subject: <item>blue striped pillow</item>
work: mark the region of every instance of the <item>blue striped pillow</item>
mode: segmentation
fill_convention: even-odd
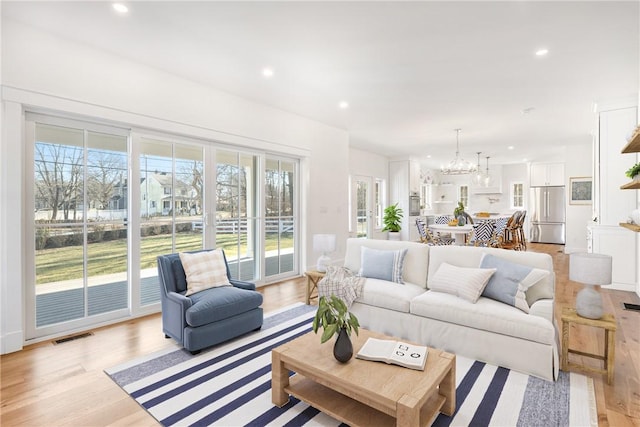
[[[361,267],[359,273],[360,277],[373,278],[390,281],[395,283],[404,284],[402,277],[403,273],[403,264],[407,249],[391,251],[378,250],[365,247],[361,247]]]

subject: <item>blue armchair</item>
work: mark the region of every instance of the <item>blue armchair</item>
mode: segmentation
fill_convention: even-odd
[[[178,253],[158,256],[157,260],[159,282],[160,280],[163,331],[166,337],[175,339],[187,350],[196,355],[202,349],[261,328],[263,321],[263,311],[261,307],[263,295],[255,290],[255,284],[231,279],[226,257],[227,275],[232,286],[212,288],[184,297],[187,288],[186,275]]]

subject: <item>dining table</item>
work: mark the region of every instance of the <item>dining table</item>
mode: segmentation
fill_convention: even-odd
[[[435,232],[442,233],[450,233],[454,236],[456,245],[463,245],[466,243],[466,239],[467,235],[471,233],[473,229],[473,226],[469,224],[461,225],[453,225],[451,226],[447,224],[429,224],[429,229]]]

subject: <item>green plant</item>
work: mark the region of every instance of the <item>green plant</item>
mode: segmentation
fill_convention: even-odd
[[[398,203],[387,207],[384,211],[383,221],[384,225],[383,231],[399,232],[401,229],[401,221],[403,217],[403,212],[402,208],[398,207]]]
[[[460,202],[459,200],[458,205],[454,210],[454,216],[457,218],[459,215],[464,213],[464,206],[461,200]]]
[[[321,338],[321,343],[324,343],[334,335],[339,333],[341,329],[345,329],[350,336],[353,329],[358,336],[359,324],[357,317],[348,311],[348,307],[344,301],[335,295],[331,295],[330,299],[324,296],[320,297],[316,314],[313,323],[313,331],[317,334],[319,328],[322,327],[323,331]]]
[[[637,175],[640,174],[640,163],[636,163],[635,165],[630,168],[626,171],[626,176],[632,179]]]

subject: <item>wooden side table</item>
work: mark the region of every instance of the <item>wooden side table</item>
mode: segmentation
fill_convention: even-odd
[[[312,291],[317,288],[318,282],[325,276],[325,272],[320,272],[316,270],[310,270],[305,272],[307,278],[306,297],[306,304],[309,305],[311,297]]]
[[[615,334],[617,326],[615,317],[611,314],[606,314],[600,319],[590,319],[579,316],[575,310],[566,306],[562,313],[562,355],[561,360],[562,370],[567,371],[571,368],[575,368],[584,372],[603,374],[607,374],[607,383],[612,384],[614,376]],[[597,355],[576,350],[569,348],[569,330],[572,323],[580,325],[590,326],[604,329],[605,336],[604,345],[604,355]],[[603,361],[604,369],[599,369],[574,363],[569,361],[569,353],[575,354],[596,359]]]

